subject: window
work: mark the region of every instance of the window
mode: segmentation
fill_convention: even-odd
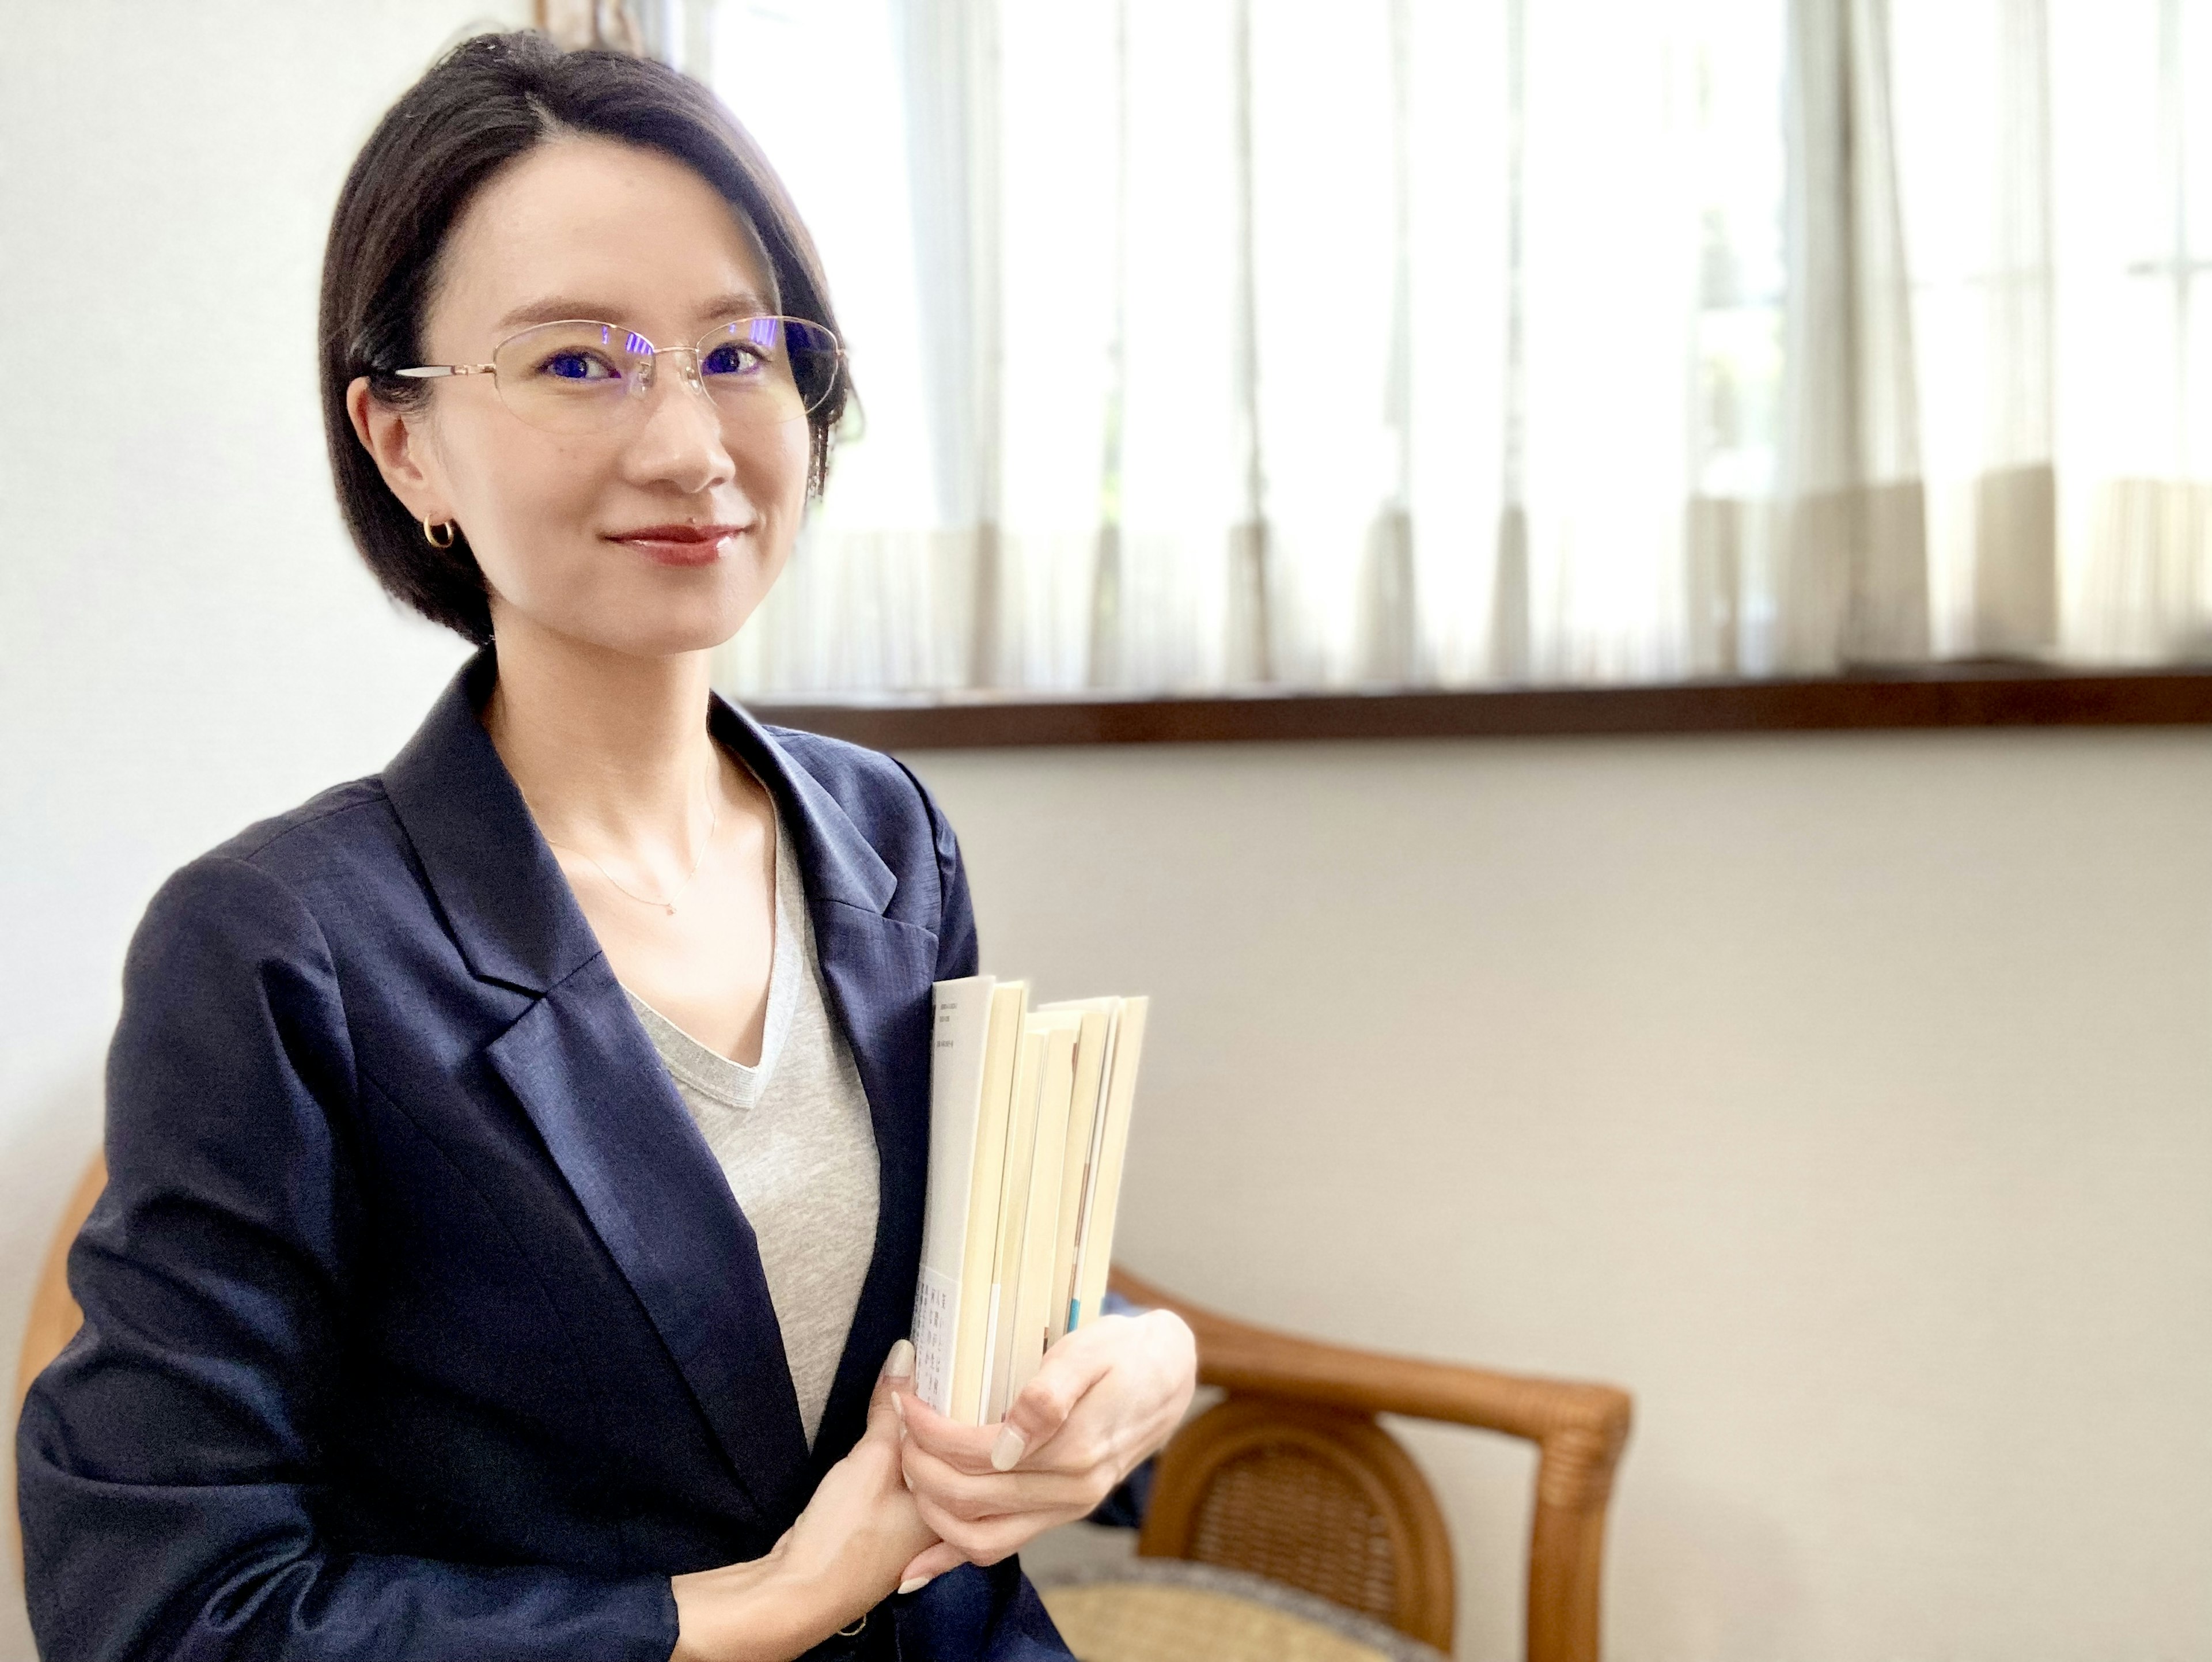
[[[1808,673],[1973,658],[2154,666],[2196,654],[2212,606],[2212,415],[2196,408],[2208,366],[2212,167],[2203,129],[2212,27],[2179,0],[1961,0],[1939,8],[1853,0],[674,0],[651,13],[672,57],[709,78],[775,159],[822,245],[866,410],[789,575],[723,665],[747,692],[1571,685]]]

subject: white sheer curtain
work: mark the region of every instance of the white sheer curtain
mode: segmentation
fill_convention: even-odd
[[[1805,673],[1995,654],[2155,662],[2195,650],[2212,604],[2212,411],[2197,411],[2212,344],[2192,309],[2212,248],[2212,152],[2190,107],[2212,89],[2212,23],[2178,0],[671,0],[647,20],[672,57],[711,78],[777,161],[823,247],[866,405],[788,579],[726,654],[725,680],[747,692],[1448,685]]]
[[[2207,315],[2212,265],[2212,15],[2179,0],[2116,0],[2052,6],[2051,202],[2055,269],[2051,373],[2057,389],[2052,444],[2060,482],[2063,644],[2081,655],[2145,661],[2204,654],[2212,570],[2212,315]]]

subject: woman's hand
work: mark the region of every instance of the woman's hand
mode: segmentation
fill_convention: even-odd
[[[1000,1426],[975,1428],[955,1424],[903,1387],[895,1399],[906,1427],[902,1466],[923,1523],[941,1539],[905,1566],[902,1592],[962,1562],[996,1563],[1048,1528],[1086,1516],[1139,1464],[1168,1440],[1188,1408],[1195,1386],[1195,1346],[1188,1326],[1171,1312],[1154,1311],[1135,1317],[1111,1316],[1087,1324],[1054,1345]]]
[[[903,1567],[936,1540],[902,1479],[900,1464],[900,1424],[893,1392],[911,1385],[915,1352],[910,1342],[901,1340],[892,1349],[871,1400],[866,1431],[851,1452],[826,1473],[802,1513],[768,1555],[759,1560],[672,1578],[680,1629],[671,1662],[786,1662],[863,1616],[899,1586]]]

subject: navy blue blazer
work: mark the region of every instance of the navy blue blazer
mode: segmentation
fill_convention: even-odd
[[[29,1611],[47,1661],[666,1662],[677,1635],[669,1576],[763,1554],[859,1434],[878,1367],[911,1318],[925,1200],[930,983],[976,970],[973,912],[954,837],[918,781],[890,758],[815,735],[764,728],[717,699],[711,729],[773,792],[804,876],[823,980],[866,1087],[879,1151],[881,1208],[873,1257],[814,1450],[809,1452],[754,1238],[476,715],[496,674],[489,649],[464,668],[390,767],[255,826],[177,873],[155,898],[131,944],[107,1082],[108,1185],[69,1257],[84,1329],[33,1386],[17,1436]],[[1016,1562],[964,1568],[876,1610],[860,1636],[823,1654],[1025,1662],[1069,1655]]]

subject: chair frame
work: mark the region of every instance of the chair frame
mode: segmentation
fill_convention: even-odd
[[[19,1357],[15,1389],[16,1413],[9,1427],[18,1424],[32,1383],[76,1333],[83,1317],[68,1287],[65,1265],[70,1247],[106,1185],[107,1174],[104,1154],[95,1154],[71,1194],[41,1263]],[[6,1507],[9,1543],[21,1575],[23,1544],[17,1507]]]
[[[106,1185],[107,1174],[104,1154],[95,1155],[72,1192],[41,1264],[19,1358],[15,1394],[18,1420],[33,1380],[59,1353],[82,1324],[82,1315],[68,1287],[65,1263],[70,1245]]]
[[[1393,1625],[1443,1650],[1451,1648],[1455,1598],[1449,1537],[1430,1489],[1402,1449],[1373,1422],[1377,1413],[1426,1419],[1500,1433],[1535,1443],[1540,1453],[1528,1551],[1526,1662],[1597,1662],[1601,1653],[1601,1600],[1605,1526],[1613,1481],[1632,1426],[1632,1398],[1616,1386],[1510,1374],[1323,1343],[1243,1323],[1187,1301],[1116,1266],[1111,1284],[1135,1304],[1176,1311],[1196,1336],[1200,1382],[1226,1391],[1225,1401],[1183,1428],[1164,1452],[1139,1550],[1147,1555],[1186,1556],[1197,1507],[1212,1471],[1264,1441],[1293,1442],[1349,1471],[1360,1470],[1398,1548],[1399,1613]]]

